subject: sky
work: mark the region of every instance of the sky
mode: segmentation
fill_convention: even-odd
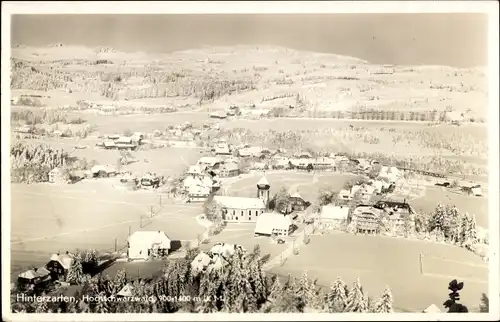
[[[198,48],[203,46],[264,45],[276,45],[301,50],[339,54],[360,58],[376,64],[431,65],[445,65],[459,67],[487,66],[488,24],[487,16],[482,14],[298,14],[185,15],[141,15],[12,15],[11,43],[36,46],[58,43],[91,46],[106,46],[128,52],[141,51],[155,53],[163,53]]]

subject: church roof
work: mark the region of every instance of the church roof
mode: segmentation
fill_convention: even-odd
[[[270,186],[269,182],[265,176],[264,176],[258,181],[257,186]]]

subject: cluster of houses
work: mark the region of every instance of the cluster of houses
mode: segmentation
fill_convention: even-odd
[[[414,222],[415,210],[405,201],[381,201],[373,205],[365,205],[359,204],[350,215],[348,206],[327,205],[323,206],[315,218],[322,227],[328,229],[334,228],[351,223],[354,227],[357,233],[377,234],[387,227],[392,227],[395,229],[403,229],[404,225],[414,226]]]
[[[271,108],[242,108],[235,106],[231,106],[223,110],[214,112],[209,114],[210,118],[219,119],[226,119],[230,117],[236,116],[240,116],[248,118],[252,118],[257,119],[269,116],[271,112]]]
[[[53,254],[50,258],[48,262],[44,265],[38,268],[34,268],[21,273],[18,276],[18,281],[23,285],[32,285],[36,286],[41,285],[46,285],[51,282],[59,280],[64,280],[69,270],[73,263],[74,259],[72,255],[68,251],[64,254]]]
[[[96,146],[104,149],[115,150],[127,150],[134,151],[137,147],[141,145],[142,141],[145,137],[143,133],[137,132],[130,136],[108,135],[106,140],[100,143],[97,143]]]
[[[55,184],[63,184],[74,183],[84,179],[99,178],[104,178],[117,177],[120,173],[119,182],[119,186],[132,190],[136,190],[137,188],[154,189],[159,187],[161,183],[161,178],[155,173],[148,172],[141,176],[134,175],[130,172],[119,173],[113,166],[105,165],[94,165],[91,169],[86,171],[78,170],[67,171],[60,168],[55,168],[50,171],[48,181]]]

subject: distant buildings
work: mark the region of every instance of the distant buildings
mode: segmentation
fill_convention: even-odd
[[[166,256],[171,248],[171,239],[162,231],[137,231],[128,237],[127,257],[131,260],[145,260],[151,257],[157,257]]]

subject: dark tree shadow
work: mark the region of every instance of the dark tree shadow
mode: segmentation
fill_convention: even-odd
[[[489,311],[489,300],[488,296],[484,293],[483,292],[481,297],[480,312],[483,313],[488,313]]]

